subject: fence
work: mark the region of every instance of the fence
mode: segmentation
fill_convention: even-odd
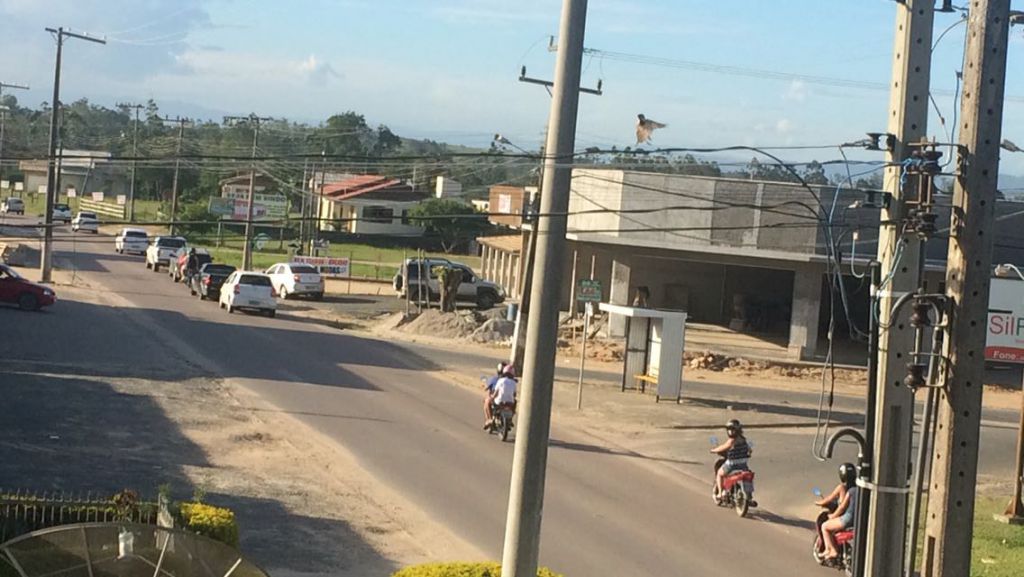
[[[159,507],[157,503],[140,501],[120,512],[110,496],[95,495],[91,493],[72,495],[63,492],[43,493],[25,491],[7,492],[0,490],[0,543],[33,531],[65,524],[93,522],[111,522],[122,521],[146,524],[156,524]]]
[[[96,201],[85,198],[79,198],[79,210],[95,212],[99,215],[104,216],[111,217],[123,220],[125,217],[125,206]]]

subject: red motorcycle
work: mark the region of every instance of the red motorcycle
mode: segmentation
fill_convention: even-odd
[[[830,566],[843,571],[845,575],[852,577],[853,573],[853,546],[854,532],[853,528],[845,529],[834,534],[836,545],[839,551],[839,556],[833,560],[825,558],[825,547],[821,535],[821,527],[828,519],[830,514],[834,512],[839,503],[829,502],[818,515],[815,525],[815,535],[812,552],[813,557],[817,563],[823,566]],[[815,488],[813,493],[819,498],[823,498],[820,490]]]
[[[747,468],[734,471],[723,479],[721,492],[714,482],[712,488],[713,501],[718,505],[725,507],[733,507],[737,515],[745,517],[750,507],[756,507],[757,503],[753,499],[755,473]],[[723,456],[715,462],[714,470],[715,477],[726,460]],[[714,447],[718,445],[717,439],[712,438],[711,442]]]

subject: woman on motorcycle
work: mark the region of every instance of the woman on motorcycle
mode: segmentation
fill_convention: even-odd
[[[828,519],[821,525],[821,536],[825,549],[825,560],[835,560],[840,555],[833,536],[838,532],[853,526],[858,488],[856,484],[857,471],[855,466],[850,463],[845,463],[839,466],[839,476],[840,482],[828,496],[815,503],[818,507],[827,507],[835,502],[835,509],[828,515]]]
[[[738,419],[730,419],[725,426],[728,438],[726,442],[712,449],[711,453],[722,455],[726,458],[716,473],[716,488],[719,493],[722,489],[722,482],[727,475],[737,470],[746,469],[748,460],[751,455],[752,450],[743,433],[742,425]]]

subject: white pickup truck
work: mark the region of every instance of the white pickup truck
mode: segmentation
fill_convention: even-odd
[[[146,231],[138,228],[130,228],[126,227],[121,230],[115,238],[115,251],[120,254],[129,253],[136,253],[145,255],[149,244],[149,238]]]
[[[183,237],[171,236],[158,236],[153,239],[146,251],[146,256],[145,263],[147,268],[159,273],[160,266],[168,264],[172,254],[186,246],[186,241]]]

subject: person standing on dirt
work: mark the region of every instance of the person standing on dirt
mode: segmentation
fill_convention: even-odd
[[[442,312],[448,312],[449,290],[450,282],[449,278],[451,270],[448,266],[441,266],[437,267],[437,276],[440,294],[440,300],[439,305]]]
[[[462,269],[456,267],[449,270],[447,295],[448,299],[446,312],[454,312],[456,309],[456,301],[458,293],[458,289],[462,282],[464,274]]]

